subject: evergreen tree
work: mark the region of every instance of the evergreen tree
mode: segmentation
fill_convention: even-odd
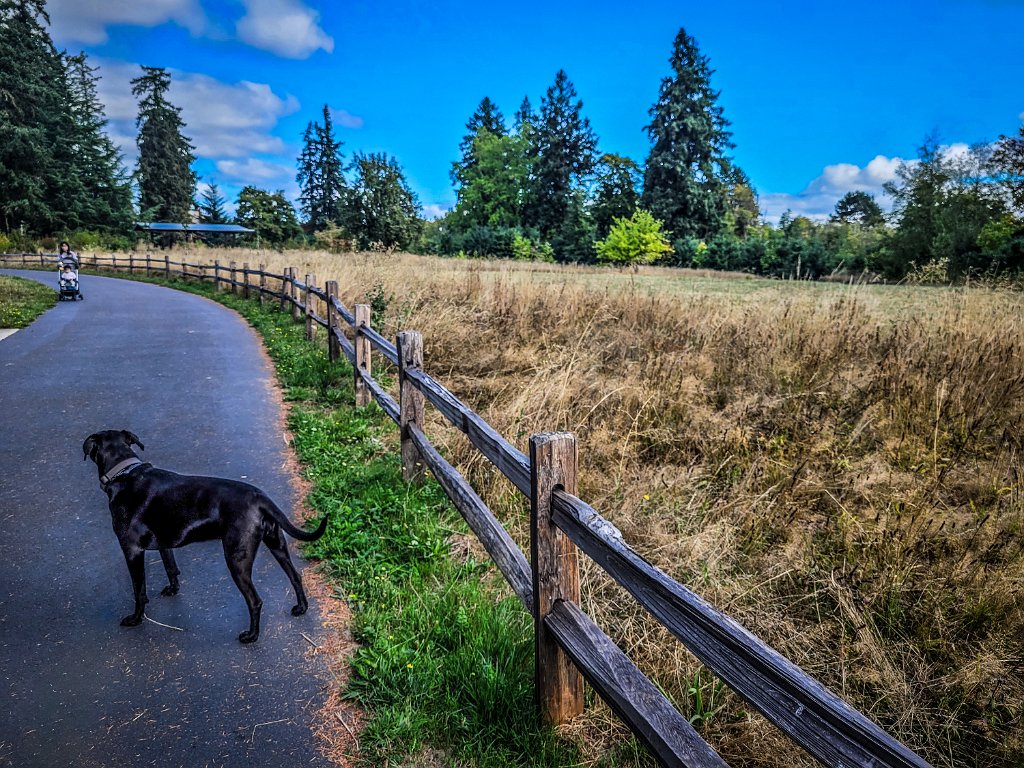
[[[96,68],[90,67],[84,53],[66,58],[72,117],[75,134],[73,150],[84,192],[84,205],[80,217],[83,226],[102,231],[130,232],[133,215],[130,184],[123,166],[121,153],[105,132],[106,122],[102,105],[98,98]]]
[[[185,126],[180,116],[180,110],[165,98],[170,85],[170,76],[165,69],[142,66],[143,74],[131,81],[133,96],[141,97],[137,121],[139,154],[136,176],[139,192],[139,206],[142,218],[147,221],[162,221],[186,223],[191,219],[197,174],[192,170],[194,148],[182,133]]]
[[[524,209],[525,224],[538,230],[543,238],[551,242],[559,259],[563,260],[587,258],[592,254],[592,239],[584,213],[583,204],[584,199],[583,184],[594,168],[597,139],[587,118],[581,116],[582,103],[564,70],[560,70],[543,99],[533,138],[531,180]]]
[[[281,191],[271,193],[253,186],[246,186],[240,191],[237,201],[235,223],[256,230],[258,240],[279,247],[303,233],[294,208]]]
[[[217,224],[227,224],[229,220],[225,211],[226,200],[220,192],[218,185],[210,182],[202,192],[197,205],[200,223]]]
[[[415,194],[410,190],[398,161],[383,154],[356,154],[354,160],[355,177],[348,200],[343,225],[357,240],[362,250],[378,245],[387,248],[405,248],[415,242],[421,231],[422,223],[419,217],[419,207]]]
[[[992,158],[993,171],[1001,185],[1004,186],[1014,206],[1020,213],[1024,215],[1024,126],[1021,126],[1018,137],[1001,136],[996,145]]]
[[[487,227],[510,228],[519,226],[522,212],[523,192],[528,182],[528,144],[520,135],[498,136],[485,131],[478,136],[473,145],[472,162],[464,172],[458,202],[450,223],[459,231],[466,231],[474,227]]]
[[[497,105],[485,96],[480,103],[466,125],[467,133],[459,144],[460,159],[453,164],[451,176],[453,182],[460,190],[464,185],[466,176],[474,164],[474,145],[477,137],[484,133],[494,136],[505,136],[507,132],[503,116]]]
[[[343,156],[341,152],[342,143],[335,135],[329,107],[325,104],[323,108],[323,125],[314,122],[307,125],[303,138],[303,148],[298,161],[298,172],[296,178],[301,188],[300,207],[306,221],[313,231],[320,231],[340,219],[347,190],[343,173]]]
[[[671,58],[672,75],[662,80],[658,101],[650,108],[651,122],[646,129],[653,144],[646,165],[642,205],[664,223],[675,238],[695,238],[709,240],[724,229],[728,207],[728,183],[730,162],[725,153],[734,146],[722,108],[717,104],[719,93],[711,89],[709,59],[699,52],[696,41],[681,28],[676,37]]]
[[[613,154],[604,154],[598,163],[596,173],[597,189],[591,212],[598,240],[603,240],[608,236],[615,219],[631,217],[638,208],[639,200],[640,169],[634,161],[629,158]]]
[[[727,178],[727,213],[726,220],[731,226],[731,234],[741,239],[745,239],[753,227],[757,225],[760,218],[760,211],[758,197],[748,176],[738,166],[732,165]]]
[[[78,213],[84,206],[85,194],[74,158],[76,130],[72,114],[64,62],[54,47],[47,28],[49,21],[43,0],[0,0],[0,130],[0,210],[5,231],[22,228],[31,233],[50,233],[78,228],[81,222]]]
[[[884,217],[882,211],[873,196],[863,191],[849,191],[836,204],[834,212],[830,218],[831,222],[854,223],[864,226],[877,226],[884,223]]]

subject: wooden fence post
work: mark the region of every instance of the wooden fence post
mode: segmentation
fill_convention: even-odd
[[[421,333],[413,331],[399,332],[396,342],[399,372],[401,448],[403,479],[408,483],[421,484],[425,478],[425,467],[419,452],[408,433],[408,425],[413,423],[423,430],[424,395],[407,380],[407,371],[423,369],[423,349]]]
[[[265,265],[261,263],[258,265],[259,275],[259,301],[262,308],[265,302],[266,280]]]
[[[354,331],[355,376],[354,382],[356,407],[368,406],[373,396],[360,375],[360,371],[365,372],[368,376],[372,374],[371,355],[371,344],[369,340],[360,330],[364,327],[370,327],[371,321],[371,309],[369,304],[355,304],[354,309],[355,326]]]
[[[165,253],[164,260],[164,271],[166,279],[170,279],[170,259],[169,254]],[[182,272],[184,272],[184,267],[182,267]]]
[[[283,271],[281,286],[281,290],[280,307],[281,311],[286,311],[288,305],[289,289],[289,280],[291,273],[291,268],[287,267]]]
[[[229,261],[229,279],[230,277],[229,291],[233,294],[237,293],[236,286],[237,279],[236,270],[236,261]]]
[[[583,712],[583,680],[581,674],[547,630],[544,621],[558,599],[580,604],[580,589],[577,549],[568,536],[551,522],[552,494],[557,487],[574,496],[577,492],[577,445],[575,437],[569,433],[539,433],[530,437],[531,495],[531,564],[533,580],[535,631],[535,681],[537,702],[542,722],[556,726]]]
[[[329,361],[334,362],[339,358],[339,346],[336,335],[337,323],[337,313],[334,306],[334,301],[337,295],[337,281],[327,281],[325,284],[325,291],[327,298],[326,317],[327,325],[328,349]]]
[[[129,268],[128,270],[130,275],[134,275],[135,261],[135,255],[133,250],[129,254]]]
[[[219,279],[220,264],[219,260],[214,260],[214,281],[215,291],[218,292],[220,291],[220,277]]]
[[[305,283],[306,287],[304,292],[305,318],[305,334],[308,341],[315,341],[315,330],[316,326],[313,319],[313,314],[315,295],[310,291],[315,282],[315,275],[306,273],[305,278]]]
[[[300,319],[301,312],[299,300],[300,296],[300,292],[298,287],[297,274],[297,268],[293,267],[291,270],[291,277],[292,279],[290,293],[291,291],[291,312],[293,321],[298,322]]]
[[[245,299],[250,299],[250,271],[248,262],[243,262],[242,268],[244,285],[243,294]]]
[[[151,274],[151,255],[147,252],[145,257],[146,261],[146,275],[148,278]]]

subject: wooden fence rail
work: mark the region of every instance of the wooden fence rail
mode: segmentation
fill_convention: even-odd
[[[173,262],[167,256],[155,262],[162,275],[213,282],[218,288],[275,300],[314,336],[317,328],[325,328],[329,355],[343,354],[351,364],[358,398],[375,401],[401,429],[403,474],[415,483],[428,468],[484,546],[535,622],[538,703],[541,717],[552,723],[563,722],[582,708],[581,674],[664,766],[726,766],[671,703],[578,605],[577,552],[591,558],[690,650],[711,671],[822,764],[839,768],[927,768],[925,761],[765,643],[647,561],[626,544],[616,527],[575,495],[576,443],[572,435],[543,433],[530,437],[530,456],[515,448],[483,419],[425,371],[419,334],[402,331],[393,344],[371,326],[370,307],[358,304],[352,312],[338,299],[336,283],[316,288],[312,274],[300,282],[293,267],[281,275],[244,267]],[[531,556],[529,560],[471,486],[441,455],[423,432],[423,405],[428,402],[453,425],[531,502]],[[135,273],[139,261],[150,275],[155,261],[149,256],[82,257],[82,266]],[[400,396],[397,402],[372,376],[373,349],[398,370]],[[56,256],[41,254],[0,254],[0,266],[56,266]],[[268,279],[281,286],[279,292],[267,288]],[[324,305],[323,315],[314,311],[317,300]]]

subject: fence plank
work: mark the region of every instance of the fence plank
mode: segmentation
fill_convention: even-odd
[[[428,440],[417,424],[410,424],[408,428],[410,437],[424,461],[491,557],[527,610],[532,613],[535,606],[530,566],[525,556],[515,543],[511,536],[466,480],[448,463]]]
[[[373,394],[376,401],[387,416],[393,420],[396,424],[400,424],[400,410],[399,406],[395,401],[375,380],[368,376],[364,376],[364,381]]]
[[[534,598],[535,634],[535,689],[542,720],[549,725],[560,725],[583,712],[583,681],[580,673],[549,631],[544,620],[558,599],[579,604],[580,588],[577,549],[569,537],[551,523],[552,496],[556,488],[563,488],[574,495],[577,481],[577,444],[573,435],[566,433],[539,433],[530,437],[531,485],[531,560]]]
[[[306,339],[310,341],[315,341],[316,326],[314,323],[314,304],[315,298],[309,287],[315,283],[315,275],[307,273],[305,276],[305,294],[304,298],[305,322],[305,331]]]
[[[509,443],[481,417],[459,400],[436,380],[421,371],[409,371],[408,378],[426,397],[454,426],[467,435],[471,442],[524,496],[529,497],[531,492],[530,473],[530,463],[528,457]]]
[[[828,766],[927,768],[927,763],[758,638],[642,558],[627,545],[616,528],[585,503],[568,492],[554,492],[552,521],[692,651],[704,664],[810,754]]]
[[[679,713],[659,690],[577,605],[559,599],[544,620],[547,628],[597,692],[626,724],[663,766],[678,766],[688,768],[727,768],[727,764],[699,735],[690,723]]]
[[[375,330],[371,328],[367,328],[365,334],[368,340],[395,366],[399,364],[398,359],[398,355],[396,347]]]

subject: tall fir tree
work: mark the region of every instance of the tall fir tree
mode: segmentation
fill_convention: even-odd
[[[137,121],[139,158],[136,173],[139,195],[139,208],[143,220],[186,223],[190,220],[197,178],[192,166],[195,160],[194,148],[182,132],[185,126],[180,116],[180,109],[169,102],[166,96],[172,79],[166,69],[142,66],[143,74],[131,81],[133,95],[140,99]]]
[[[83,226],[100,231],[127,233],[131,231],[133,214],[130,182],[124,167],[121,153],[105,131],[107,121],[97,94],[97,69],[90,66],[84,53],[66,58],[73,125],[75,132],[74,153],[84,191],[85,203],[81,216]]]
[[[583,104],[564,70],[560,70],[543,99],[533,134],[531,180],[524,209],[525,224],[538,230],[543,238],[554,246],[557,259],[565,260],[587,258],[591,252],[592,233],[588,231],[583,205],[584,197],[583,184],[594,168],[597,139],[587,119],[580,114]]]
[[[343,172],[344,168],[342,149],[343,143],[336,138],[329,107],[325,104],[323,108],[323,124],[313,122],[308,124],[303,136],[303,148],[298,161],[298,172],[296,178],[301,190],[299,199],[301,211],[309,227],[314,231],[319,231],[340,220],[344,205],[347,189]]]
[[[604,154],[599,161],[596,174],[597,188],[591,211],[597,240],[604,240],[608,235],[616,218],[630,218],[637,209],[639,202],[639,187],[641,179],[641,173],[637,164],[629,158],[614,154]]]
[[[226,224],[229,220],[225,210],[226,200],[221,193],[217,184],[210,182],[200,195],[197,206],[200,222],[211,224]]]
[[[459,144],[460,159],[454,163],[451,172],[451,178],[457,188],[457,192],[465,186],[467,177],[471,174],[476,161],[474,148],[477,138],[483,133],[498,137],[505,136],[507,132],[504,117],[497,105],[485,96],[466,124],[467,133]]]
[[[387,248],[410,246],[418,237],[422,229],[417,198],[410,188],[396,159],[380,154],[355,154],[354,161],[354,179],[342,226],[357,239],[360,248],[364,249],[377,245]]]
[[[0,210],[4,230],[22,229],[33,234],[45,234],[79,228],[81,221],[79,215],[86,197],[75,160],[75,128],[64,62],[54,47],[47,28],[49,21],[44,0],[0,0],[0,130]]]
[[[719,93],[711,89],[709,59],[700,53],[696,41],[681,28],[676,36],[670,61],[672,75],[662,80],[658,101],[650,108],[651,122],[646,128],[652,144],[645,170],[642,206],[663,222],[674,238],[711,239],[725,229],[728,206],[728,181],[731,163],[726,153],[734,147],[722,107],[718,103]]]

